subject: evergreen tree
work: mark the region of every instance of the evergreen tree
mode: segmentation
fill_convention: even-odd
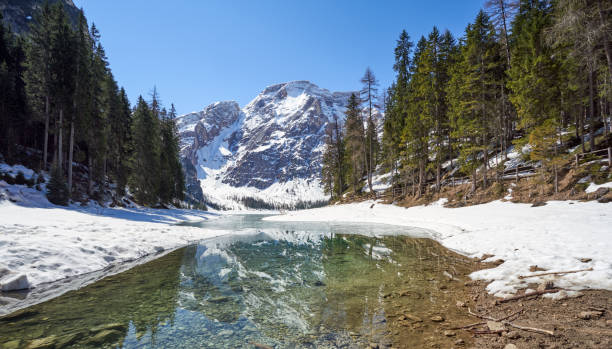
[[[489,146],[492,124],[490,120],[494,120],[500,81],[499,72],[501,59],[495,38],[495,31],[486,14],[481,10],[473,23],[468,25],[466,29],[466,36],[459,57],[459,61],[452,70],[451,79],[447,88],[447,97],[454,129],[453,136],[459,141],[460,159],[463,169],[472,176],[473,191],[476,187],[476,172],[482,165],[483,185],[487,187],[487,175]]]
[[[37,11],[30,27],[30,32],[26,52],[26,64],[25,77],[29,108],[33,113],[35,117],[44,119],[44,129],[42,145],[43,148],[42,169],[48,169],[48,151],[50,128],[51,114],[51,68],[50,64],[51,50],[51,30],[52,12],[49,3],[45,2],[39,11]]]
[[[324,139],[325,147],[322,159],[322,179],[325,193],[330,194],[332,199],[341,197],[344,190],[346,163],[345,165],[344,149],[345,145],[342,127],[339,122],[337,116],[334,115],[333,122],[329,123],[326,129],[326,134]]]
[[[69,193],[65,178],[62,170],[58,163],[54,162],[52,167],[51,176],[48,184],[47,185],[47,191],[46,195],[49,201],[54,204],[58,205],[67,206],[69,201]]]
[[[432,83],[430,80],[431,76],[426,63],[427,58],[427,40],[422,36],[417,45],[414,56],[414,64],[412,68],[411,78],[407,90],[407,96],[404,107],[406,112],[404,122],[404,127],[402,131],[402,142],[405,146],[401,148],[402,155],[403,171],[406,175],[415,171],[418,179],[416,194],[420,197],[426,180],[426,168],[428,160],[430,135],[432,123],[433,105],[431,100],[434,96],[428,93]]]
[[[152,111],[140,95],[133,116],[132,132],[133,152],[131,162],[131,175],[128,182],[137,202],[147,205],[154,205],[158,202],[159,182],[157,174],[160,167],[160,141],[159,120],[156,119]]]
[[[394,51],[395,55],[395,62],[393,68],[396,73],[396,80],[389,89],[388,94],[388,99],[385,103],[385,116],[383,126],[383,149],[387,162],[387,166],[392,173],[392,186],[394,185],[395,177],[395,173],[397,173],[397,165],[400,155],[400,150],[402,142],[402,134],[404,127],[406,101],[408,93],[408,85],[410,78],[410,72],[412,48],[414,44],[405,30],[401,33]]]
[[[362,85],[362,89],[360,92],[361,100],[367,112],[365,139],[365,162],[367,174],[367,179],[370,192],[373,192],[372,183],[372,177],[377,165],[378,141],[378,137],[377,124],[374,113],[376,108],[379,108],[376,99],[378,91],[378,82],[375,76],[368,66],[361,80]]]
[[[518,119],[518,128],[524,131],[532,148],[530,155],[533,160],[542,161],[547,165],[551,164],[555,179],[555,189],[557,189],[557,174],[558,154],[557,143],[561,138],[559,133],[562,120],[559,119],[561,115],[559,102],[562,98],[558,82],[561,71],[560,61],[555,59],[551,48],[544,43],[544,30],[550,25],[551,15],[551,7],[545,2],[522,2],[520,11],[515,20],[513,27],[514,44],[511,67],[508,73],[510,79],[508,84],[512,92],[510,98],[517,111]]]
[[[169,115],[164,110],[162,114],[161,125],[161,140],[160,163],[161,168],[159,172],[160,180],[159,192],[160,200],[165,203],[169,203],[174,199],[182,200],[185,184],[184,179],[184,175],[180,161],[180,154],[178,132],[174,119],[176,112],[173,103]]]
[[[64,121],[66,116],[73,108],[73,98],[75,86],[76,73],[76,61],[75,59],[77,55],[74,34],[62,3],[57,3],[52,8],[51,36],[50,53],[51,98],[58,112],[58,121],[56,125],[57,135],[57,148],[55,152],[58,166],[63,170],[64,159],[63,136]]]
[[[348,178],[354,193],[360,192],[360,182],[366,170],[365,157],[365,145],[364,122],[361,114],[359,98],[353,93],[349,99],[346,112],[345,130],[345,144],[348,166]]]
[[[26,112],[26,104],[25,87],[23,79],[23,62],[24,60],[23,41],[12,33],[9,28],[5,28],[2,22],[2,16],[0,13],[0,123],[4,126],[0,128],[0,152],[8,159],[13,159],[13,149],[15,143],[23,143],[26,138],[27,129],[29,125],[29,119]]]

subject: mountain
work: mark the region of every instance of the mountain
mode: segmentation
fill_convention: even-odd
[[[25,33],[29,31],[29,24],[35,16],[36,11],[44,4],[45,0],[0,0],[0,11],[2,14],[4,22],[10,25],[13,32],[20,33]],[[72,0],[46,0],[51,4],[58,2],[62,2],[72,23],[76,25],[79,17],[79,9],[74,4]]]
[[[187,174],[187,183],[189,195],[194,198],[202,197],[210,206],[222,208],[242,208],[247,207],[270,208],[292,208],[313,206],[328,201],[320,183],[321,161],[325,128],[333,118],[343,119],[350,92],[331,92],[307,81],[294,81],[268,87],[242,109],[233,101],[214,103],[203,110],[178,117],[177,122],[181,139],[181,153]]]

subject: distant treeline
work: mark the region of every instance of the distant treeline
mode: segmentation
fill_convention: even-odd
[[[40,150],[37,169],[51,170],[52,178],[48,186],[50,201],[59,204],[67,204],[69,200],[102,199],[110,181],[118,197],[125,195],[128,189],[138,203],[149,205],[172,202],[183,198],[184,178],[180,161],[177,130],[173,120],[175,116],[174,107],[168,112],[160,106],[159,98],[155,90],[149,103],[139,96],[136,107],[132,110],[124,88],[119,89],[111,71],[95,25],[89,26],[82,10],[76,26],[71,23],[61,2],[51,5],[45,2],[33,19],[29,33],[18,35],[2,24],[0,29],[0,153],[8,163],[21,161],[28,149]],[[73,168],[85,168],[86,186],[76,186]]]
[[[267,210],[296,210],[313,208],[326,206],[329,203],[328,200],[308,201],[299,201],[293,204],[288,204],[272,203],[261,199],[250,197],[237,197],[237,196],[231,199],[242,204],[247,208]]]
[[[558,167],[566,160],[567,152],[563,147],[570,136],[582,143],[582,151],[596,149],[598,140],[603,148],[610,145],[609,122],[612,91],[612,2],[603,0],[487,0],[486,6],[466,28],[463,36],[457,40],[448,30],[440,32],[435,26],[427,37],[421,37],[415,45],[405,30],[400,35],[394,52],[396,79],[382,99],[381,107],[386,113],[378,126],[383,127],[380,152],[370,131],[371,109],[367,116],[369,78],[364,77],[364,90],[351,98],[344,123],[332,122],[327,133],[323,172],[323,178],[327,191],[337,198],[350,188],[359,193],[362,179],[367,175],[370,183],[372,170],[379,164],[385,172],[392,171],[394,183],[411,184],[415,195],[420,196],[425,192],[428,178],[435,179],[435,190],[440,190],[442,173],[458,165],[461,173],[472,177],[473,191],[480,182],[483,187],[488,187],[489,153],[505,153],[510,146],[530,146],[530,160],[541,161],[543,170],[553,175],[556,190]],[[604,136],[597,140],[595,132],[603,126]]]

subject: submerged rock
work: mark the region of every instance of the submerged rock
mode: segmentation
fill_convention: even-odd
[[[91,328],[91,332],[98,332],[106,330],[117,330],[121,331],[125,330],[127,326],[121,323],[108,323]]]
[[[26,349],[50,349],[55,347],[56,338],[58,338],[54,335],[51,336],[37,339],[36,339],[30,342]]]
[[[115,330],[104,330],[89,339],[86,343],[90,345],[93,345],[98,346],[105,343],[115,342],[116,341],[123,336],[122,332]]]
[[[3,349],[17,349],[21,347],[21,340],[17,339],[18,340],[14,340],[7,342],[3,343],[2,346]]]

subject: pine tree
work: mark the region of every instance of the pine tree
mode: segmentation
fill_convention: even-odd
[[[404,127],[406,99],[408,94],[407,90],[410,77],[410,72],[412,48],[414,44],[405,30],[401,33],[394,51],[395,57],[395,62],[393,68],[396,73],[396,79],[388,91],[388,99],[385,103],[385,116],[383,124],[383,149],[387,162],[387,166],[392,173],[392,186],[394,186],[396,174],[398,172],[397,165],[400,155],[400,150],[402,142],[402,134]]]
[[[499,91],[499,72],[501,59],[495,38],[495,31],[486,14],[481,10],[476,18],[475,22],[467,26],[465,41],[461,48],[458,62],[452,70],[450,82],[446,89],[451,118],[454,128],[452,136],[459,140],[460,159],[464,171],[472,175],[472,190],[476,189],[476,172],[482,165],[483,185],[487,187],[487,178],[488,156],[492,123],[490,121],[494,119],[495,106],[497,102],[497,91]]]
[[[54,204],[58,205],[67,206],[69,201],[69,193],[65,178],[64,179],[63,171],[57,162],[54,162],[51,173],[51,177],[47,186],[47,191],[46,195],[49,201]]]
[[[180,154],[178,133],[176,125],[174,120],[176,113],[173,103],[169,114],[164,110],[161,114],[163,115],[160,127],[161,131],[160,172],[160,200],[165,203],[169,203],[174,199],[182,200],[185,186],[184,175],[180,161]]]
[[[73,102],[76,74],[76,61],[75,59],[77,55],[74,34],[62,3],[57,3],[52,8],[50,56],[51,94],[51,98],[58,111],[58,122],[56,125],[57,135],[57,143],[58,147],[55,151],[58,166],[63,170],[63,164],[64,160],[63,153],[63,132],[65,116],[73,109]]]
[[[510,79],[508,84],[512,92],[510,98],[517,111],[518,119],[518,128],[524,130],[532,150],[530,154],[532,160],[543,161],[545,165],[549,165],[554,174],[555,190],[557,192],[557,169],[559,160],[558,141],[562,138],[559,133],[562,120],[560,120],[562,95],[560,90],[559,77],[561,73],[561,62],[555,59],[551,48],[545,44],[544,31],[550,24],[552,8],[544,2],[528,3],[521,3],[521,10],[515,20],[513,32],[514,43],[511,68],[508,73]]]
[[[361,80],[362,85],[362,89],[360,92],[361,100],[367,112],[365,139],[365,160],[368,185],[370,192],[373,192],[372,183],[372,177],[377,165],[378,141],[378,137],[377,124],[374,113],[376,108],[379,108],[376,99],[378,92],[378,82],[375,76],[368,66]]]
[[[23,45],[23,41],[12,33],[9,28],[5,28],[0,13],[0,123],[4,126],[0,128],[0,151],[8,160],[13,158],[13,149],[15,143],[24,143],[25,137],[30,121],[26,112],[26,103],[25,88],[23,78],[23,64],[24,58]]]
[[[30,110],[38,117],[44,119],[43,150],[42,169],[48,169],[48,151],[51,111],[51,69],[50,65],[51,47],[51,29],[52,12],[49,3],[45,2],[41,8],[35,15],[31,25],[26,52],[26,69],[25,73],[26,87]]]
[[[404,122],[404,127],[402,131],[402,142],[405,146],[401,148],[402,154],[403,171],[406,175],[416,170],[416,176],[418,180],[416,191],[417,196],[422,195],[426,179],[426,167],[427,167],[434,105],[432,104],[433,94],[429,94],[432,85],[431,76],[429,69],[426,62],[428,58],[427,45],[427,40],[422,36],[417,45],[414,56],[414,64],[411,71],[411,78],[407,90],[407,96],[404,108],[406,112]]]
[[[325,193],[330,194],[332,199],[341,197],[344,190],[346,162],[344,149],[345,145],[342,129],[338,117],[334,115],[333,121],[328,124],[326,128],[326,134],[324,139],[325,145],[322,161],[322,179]]]
[[[133,151],[131,162],[131,175],[128,182],[137,202],[147,205],[154,205],[158,202],[159,184],[159,180],[158,175],[160,166],[159,162],[160,156],[160,141],[159,120],[156,119],[152,111],[141,95],[138,100],[136,108],[133,115],[132,131]]]
[[[347,157],[348,167],[348,175],[350,183],[354,193],[360,192],[360,182],[365,172],[365,145],[364,122],[361,113],[359,99],[355,94],[352,94],[349,99],[346,112],[345,130],[345,153]]]

